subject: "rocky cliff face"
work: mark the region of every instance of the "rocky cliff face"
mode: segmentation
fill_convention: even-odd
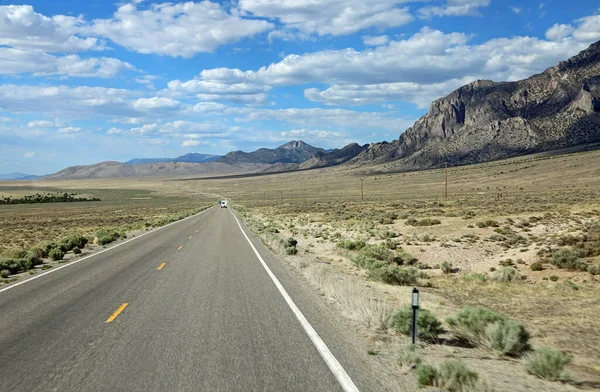
[[[485,80],[471,83],[432,103],[429,112],[392,143],[375,143],[350,162],[356,165],[379,163],[399,160],[394,166],[410,169],[440,166],[447,161],[454,164],[474,163],[503,158],[508,156],[560,148],[586,143],[600,141],[600,41],[576,56],[523,81],[497,83]]]

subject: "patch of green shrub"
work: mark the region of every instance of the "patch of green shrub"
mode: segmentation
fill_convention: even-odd
[[[10,271],[7,269],[2,269],[0,272],[0,278],[8,278],[10,275]]]
[[[355,241],[349,240],[345,240],[338,243],[337,246],[344,249],[351,250],[359,250],[365,247],[366,245],[365,241],[359,240]]]
[[[382,246],[374,245],[366,245],[360,250],[360,254],[364,255],[365,257],[377,260],[385,261],[390,262],[394,261],[395,256],[394,252]]]
[[[298,243],[298,242],[295,238],[291,237],[285,241],[285,246],[286,248],[291,247],[296,247]]]
[[[453,267],[452,263],[445,261],[441,263],[441,269],[444,274],[449,274],[453,272]]]
[[[446,321],[459,337],[474,342],[480,342],[484,337],[487,326],[496,322],[506,320],[506,316],[481,307],[464,306],[454,317],[448,317]]]
[[[416,369],[417,383],[419,387],[430,386],[435,386],[437,378],[437,369],[430,365],[426,364],[419,364]]]
[[[439,369],[429,365],[419,365],[417,368],[417,382],[419,386],[432,386],[441,388],[451,392],[464,392],[473,390],[475,387],[479,378],[478,374],[466,367],[465,363],[455,360],[446,360],[441,363]]]
[[[13,274],[21,272],[24,270],[22,265],[18,259],[8,258],[3,258],[1,259],[0,260],[0,270],[8,270],[10,274]]]
[[[568,355],[559,350],[544,347],[539,349],[538,349],[528,357],[525,363],[525,368],[528,373],[540,378],[553,381],[556,380],[568,378],[568,376],[564,371],[564,367],[571,362],[572,358]]]
[[[436,342],[439,336],[443,331],[441,327],[441,323],[428,309],[419,309],[417,319],[417,335],[419,339],[428,342]],[[391,316],[389,325],[396,331],[405,335],[412,335],[412,309],[410,305],[408,305],[397,311]]]
[[[420,364],[421,360],[417,353],[414,345],[410,344],[407,344],[400,347],[399,348],[396,353],[396,361],[400,366],[405,367],[413,368]]]
[[[59,247],[54,247],[53,249],[52,247],[48,253],[48,256],[53,260],[55,261],[63,259],[65,254],[64,250]]]
[[[79,234],[75,234],[65,238],[59,241],[60,246],[66,251],[69,251],[77,247],[78,248],[82,248],[88,243],[88,239],[84,236]]]
[[[538,262],[535,262],[530,265],[530,269],[533,271],[540,271],[544,269],[543,267],[543,263],[539,262],[541,261],[536,261]]]
[[[530,349],[529,340],[529,335],[522,324],[519,321],[507,319],[508,320],[499,320],[487,326],[485,332],[485,339],[487,343],[487,346],[500,355],[517,356]]]
[[[289,246],[291,247],[287,247],[285,251],[287,255],[296,255],[298,252],[297,248],[293,246]]]
[[[121,235],[118,231],[117,231],[113,229],[99,229],[95,234],[96,237],[100,245],[104,245],[115,241],[122,236]]]
[[[484,308],[466,306],[461,309],[455,317],[450,317],[446,320],[449,325],[459,337],[473,342],[482,344],[502,355],[506,355],[517,356],[530,349],[529,340],[529,335],[521,323],[518,321],[510,319],[503,315]]]
[[[598,263],[594,265],[589,265],[587,268],[587,270],[590,274],[595,275],[600,275],[600,263]]]
[[[551,275],[549,278],[550,280],[554,282],[558,280],[560,278],[556,275]]]
[[[404,222],[408,225],[413,226],[423,227],[424,226],[431,226],[441,224],[441,221],[437,219],[432,219],[428,218],[421,220],[420,221],[413,218],[411,218]]]
[[[487,219],[489,220],[481,221],[476,223],[477,227],[481,228],[492,227],[499,227],[500,224],[496,221],[491,219]]]
[[[480,274],[482,273],[471,273],[465,276],[464,275],[464,280],[467,281],[475,281],[486,282],[488,278],[487,274],[486,273]]]
[[[35,250],[31,250],[26,253],[26,254],[23,259],[30,263],[32,267],[28,268],[28,269],[33,268],[33,267],[42,263],[42,259],[41,258]]]
[[[519,280],[522,278],[518,270],[512,267],[504,267],[499,270],[493,272],[490,277],[491,280],[503,282],[509,282]]]
[[[585,271],[587,268],[587,264],[580,260],[578,252],[567,249],[562,249],[552,254],[551,263],[559,268],[577,271]]]
[[[392,264],[385,265],[381,265],[370,269],[367,275],[368,278],[374,280],[381,281],[385,283],[397,285],[412,285],[416,283],[420,273],[416,268],[410,267],[403,268]]]

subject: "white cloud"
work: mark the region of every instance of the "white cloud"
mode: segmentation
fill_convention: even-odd
[[[24,158],[31,158],[35,157],[35,152],[27,152],[24,154]]]
[[[378,46],[387,44],[389,41],[389,39],[387,35],[384,35],[380,36],[364,36],[363,39],[364,44],[370,46]]]
[[[313,88],[306,89],[304,93],[305,97],[311,101],[324,103],[328,105],[342,105],[346,106],[357,105],[365,105],[380,102],[397,101],[412,102],[421,108],[428,108],[432,101],[463,85],[473,81],[471,77],[460,79],[453,79],[442,83],[426,84],[420,84],[407,82],[374,84],[362,85],[333,85],[324,90]]]
[[[318,108],[300,109],[296,108],[290,109],[266,109],[244,108],[235,112],[235,120],[239,122],[248,122],[268,120],[276,120],[287,124],[294,125],[304,128],[314,128],[325,127],[349,129],[357,130],[362,129],[382,129],[391,130],[397,132],[403,131],[407,127],[413,124],[415,119],[405,119],[397,117],[388,113],[372,112],[360,112],[344,109],[324,109]]]
[[[148,9],[138,9],[137,4],[127,4],[120,6],[111,19],[96,19],[81,29],[86,34],[105,37],[122,46],[140,53],[165,55],[189,58],[201,52],[212,52],[220,46],[273,29],[273,24],[262,20],[244,19],[226,12],[219,4],[207,1],[197,2],[151,4]]]
[[[352,49],[338,50],[327,50],[301,55],[288,55],[281,61],[255,71],[242,71],[238,69],[219,68],[201,71],[200,77],[204,80],[221,83],[250,83],[274,86],[279,85],[293,85],[312,82],[331,83],[381,83],[397,81],[423,82],[441,80],[463,73],[465,68],[484,63],[486,59],[471,57],[464,58],[464,53],[452,50],[453,46],[466,44],[468,37],[461,33],[445,34],[439,31],[423,28],[420,32],[405,40],[391,42],[387,45],[361,51]]]
[[[438,16],[480,16],[479,8],[485,7],[489,6],[491,0],[447,0],[446,4],[442,6],[430,6],[424,7],[418,10],[419,17],[427,19]]]
[[[554,26],[547,30],[545,36],[548,40],[553,41],[559,41],[569,36],[573,33],[575,29],[571,25],[561,24],[555,24]]]
[[[207,143],[197,140],[193,140],[189,139],[187,140],[186,140],[182,143],[182,147],[195,147],[200,145],[201,144],[205,144]]]
[[[38,50],[0,47],[0,74],[7,75],[25,73],[32,73],[35,75],[60,75],[82,77],[93,77],[108,78],[113,77],[120,72],[126,70],[136,70],[131,64],[117,59],[108,57],[94,58],[82,58],[78,55],[74,54],[63,56],[57,56]]]
[[[512,12],[516,14],[520,14],[522,10],[523,9],[515,6],[512,6],[511,8]]]
[[[54,123],[50,121],[44,120],[38,120],[36,121],[30,121],[27,125],[27,127],[32,128],[44,128],[53,127],[54,125]]]
[[[159,77],[155,75],[146,74],[134,79],[135,83],[141,84],[145,86],[149,89],[151,90],[155,90],[156,89],[154,83],[155,80],[159,79]]]
[[[275,19],[285,25],[287,32],[274,33],[270,38],[284,37],[292,31],[302,34],[315,34],[319,36],[331,35],[336,36],[351,34],[372,27],[382,30],[394,27],[398,27],[409,23],[414,19],[407,8],[401,8],[398,6],[408,1],[399,0],[372,0],[367,2],[363,0],[282,0],[277,1],[267,0],[239,0],[239,7],[242,12],[247,12],[255,16]]]
[[[286,139],[304,138],[313,139],[327,139],[344,138],[349,136],[349,134],[344,132],[339,132],[322,130],[306,129],[293,129],[293,130],[281,132],[281,136]]]
[[[113,127],[107,131],[107,134],[112,135],[116,135],[125,133],[128,132],[124,130],[119,128],[115,128]]]
[[[106,49],[104,43],[95,38],[81,38],[74,33],[84,22],[82,18],[60,15],[49,17],[35,12],[32,6],[26,5],[11,5],[9,6],[0,6],[0,67],[0,74],[10,74],[31,73],[37,76],[54,75],[84,77],[100,77],[105,78],[112,77],[124,70],[136,70],[132,65],[114,58],[83,58],[73,53],[85,51]]]
[[[140,98],[136,100],[132,103],[132,107],[137,110],[145,112],[146,111],[169,110],[177,109],[181,106],[181,102],[175,100],[170,98],[158,97],[152,97],[150,98]]]
[[[59,128],[58,131],[59,133],[64,134],[69,134],[78,133],[82,131],[84,129],[77,127],[66,127],[62,128]]]
[[[65,53],[92,50],[103,50],[105,45],[96,38],[81,38],[73,34],[73,28],[83,22],[81,18],[59,15],[51,18],[35,12],[33,7],[29,5],[10,5],[8,6],[0,6],[0,41],[0,45],[8,46],[19,49]]]
[[[258,105],[266,103],[268,97],[267,93],[271,88],[265,85],[249,83],[235,83],[231,84],[218,82],[201,80],[197,78],[189,81],[183,82],[179,80],[174,80],[168,83],[168,87],[166,93],[171,94],[174,96],[195,94],[196,98],[202,101],[221,101],[245,104]]]
[[[491,39],[480,44],[469,44],[470,37],[461,33],[446,34],[439,31],[426,28],[406,39],[359,51],[353,49],[339,50],[327,50],[301,55],[288,55],[281,61],[262,67],[255,71],[223,68],[203,70],[198,78],[206,82],[234,85],[253,85],[276,86],[299,85],[310,83],[330,83],[329,89],[309,88],[304,92],[307,99],[333,105],[357,105],[394,100],[410,101],[422,107],[427,106],[432,99],[445,95],[461,85],[479,79],[489,79],[497,81],[512,81],[526,78],[576,54],[600,38],[600,16],[596,15],[576,20],[575,27],[555,26],[547,32],[552,41],[529,37],[519,37]]]
[[[576,20],[577,26],[573,33],[573,37],[578,41],[587,42],[591,43],[600,40],[600,15],[593,15]]]

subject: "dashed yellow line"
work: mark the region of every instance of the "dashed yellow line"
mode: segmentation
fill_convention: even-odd
[[[192,238],[192,236],[191,236],[187,239],[191,240]]]
[[[195,232],[198,233],[198,229],[196,229]]]
[[[157,270],[161,270],[166,264],[167,263],[162,263],[157,269]]]
[[[109,323],[113,321],[128,305],[128,303],[123,303],[106,321],[106,323]]]
[[[178,250],[180,250],[184,247],[182,246],[183,245],[179,246]]]

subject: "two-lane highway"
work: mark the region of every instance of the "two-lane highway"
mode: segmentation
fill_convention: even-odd
[[[234,216],[226,209],[213,208],[199,215],[158,230],[50,274],[0,292],[0,391],[341,391],[356,388],[340,364],[336,367],[327,356],[327,348],[315,331],[307,330],[268,272],[266,264],[260,261]]]

